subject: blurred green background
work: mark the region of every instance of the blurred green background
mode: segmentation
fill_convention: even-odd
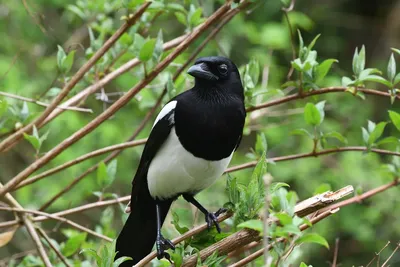
[[[0,1],[0,91],[45,101],[51,100],[68,78],[86,61],[86,57],[99,46],[90,37],[87,29],[90,25],[96,39],[100,44],[121,25],[120,17],[126,14],[120,2],[136,2],[140,1],[82,0],[56,0],[12,1]],[[400,1],[394,0],[336,0],[298,1],[289,16],[294,32],[299,28],[307,45],[320,32],[320,37],[315,46],[320,59],[335,58],[339,60],[323,82],[323,87],[340,85],[341,76],[351,76],[351,62],[355,48],[365,44],[367,66],[385,70],[393,46],[400,49]],[[336,130],[346,137],[349,145],[362,145],[361,127],[366,127],[368,119],[377,122],[388,120],[387,109],[399,111],[398,101],[391,106],[389,99],[369,96],[363,100],[340,92],[297,101],[248,114],[249,122],[239,152],[235,154],[231,166],[250,161],[246,155],[254,146],[257,133],[265,132],[268,143],[267,157],[311,152],[313,142],[305,137],[289,135],[292,130],[307,127],[304,121],[302,109],[306,103],[326,100],[326,117],[322,127],[324,131]],[[311,229],[327,238],[332,250],[314,245],[302,247],[295,256],[313,266],[328,266],[332,260],[335,238],[340,238],[339,261],[343,266],[366,265],[389,240],[393,243],[383,252],[382,259],[392,252],[400,238],[400,207],[399,188],[394,188],[364,202],[343,208],[339,213],[323,221]],[[264,1],[251,8],[249,14],[239,14],[203,49],[202,56],[219,54],[228,56],[239,66],[245,65],[252,59],[257,59],[265,75],[265,67],[270,66],[267,86],[265,77],[256,87],[268,91],[253,101],[260,102],[279,97],[277,91],[286,80],[292,57],[290,36],[280,0]],[[323,186],[335,190],[352,184],[359,193],[391,181],[392,177],[383,166],[391,161],[392,157],[356,152],[347,152],[327,156],[270,164],[268,169],[276,181],[287,182],[301,199],[308,198]],[[175,61],[177,65],[168,67],[150,86],[142,91],[115,115],[90,134],[62,153],[38,172],[61,164],[93,150],[125,141],[137,127],[162,90],[168,73],[173,74],[179,65],[183,63],[206,36],[205,33]],[[89,167],[101,160],[101,155],[12,193],[25,208],[36,209],[53,196]],[[87,98],[83,107],[93,109],[93,114],[67,111],[40,130],[40,135],[50,132],[39,151],[44,153],[85,125],[111,104],[100,101],[93,95]],[[24,139],[14,148],[0,156],[0,180],[3,184],[33,162],[37,156],[35,149]],[[104,234],[115,237],[122,225],[122,211],[118,205],[106,209],[96,209],[69,217],[91,228],[98,224]],[[130,194],[130,184],[138,163],[142,147],[128,148],[119,156],[116,178],[113,184],[104,191],[122,196]],[[93,172],[46,210],[54,212],[98,200],[93,192],[102,190]],[[9,109],[0,121],[0,135],[4,137],[20,123],[25,124],[44,109],[40,106],[0,96],[0,100],[8,102]],[[173,11],[164,9],[145,34],[155,38],[162,27],[164,42],[183,34],[189,28],[178,21]],[[216,209],[227,201],[224,176],[215,185],[198,195],[199,201],[211,209]],[[136,84],[143,75],[142,67],[136,67],[104,87],[106,93],[125,92]],[[0,259],[34,248],[25,230],[20,230],[7,246],[0,248]],[[75,62],[70,75],[59,75],[57,69],[57,45],[61,45],[66,52],[76,48]],[[104,59],[69,93],[71,97],[103,75],[110,61]],[[108,55],[111,59],[126,47],[127,51],[115,64],[113,70],[135,56],[135,51],[129,47],[130,41],[121,39]],[[190,4],[202,8],[203,16],[208,16],[220,5],[221,1],[200,0],[196,1],[174,1],[189,9]],[[164,98],[164,104],[172,94],[190,88],[193,79],[185,73],[175,84],[176,90]],[[183,201],[178,200],[173,207],[188,211],[183,223],[191,226],[195,210]],[[149,10],[141,20],[139,29],[134,27],[128,35],[145,28],[158,10]],[[245,184],[251,174],[251,169],[232,173]],[[172,236],[178,235],[167,219],[164,229]],[[383,136],[399,136],[394,127],[387,127]],[[66,239],[64,234],[54,230],[50,235],[61,242]],[[147,137],[153,123],[149,123],[137,138]],[[12,213],[0,212],[0,221],[13,219]],[[392,267],[400,263],[400,253],[392,259]],[[56,223],[48,221],[43,225],[50,230]],[[369,88],[387,90],[373,84],[367,84]],[[110,95],[111,101],[117,97]],[[94,244],[100,241],[91,239]]]

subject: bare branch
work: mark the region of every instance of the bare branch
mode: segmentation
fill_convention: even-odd
[[[390,260],[394,255],[400,247],[400,242],[399,242],[394,250],[388,258],[382,265],[381,267],[385,267]]]
[[[337,267],[338,249],[339,251],[339,238],[336,238],[335,243],[334,257],[333,259],[332,266],[330,267]]]
[[[22,215],[21,218],[25,225],[28,231],[28,232],[33,240],[40,256],[41,257],[43,262],[46,267],[51,267],[53,266],[50,261],[48,256],[41,242],[37,232],[33,224],[29,219],[24,216],[26,215]]]
[[[40,125],[46,118],[59,104],[68,94],[74,87],[84,76],[86,72],[90,70],[93,65],[108,51],[111,47],[141,16],[147,8],[152,2],[144,2],[139,8],[134,15],[127,20],[104,44],[74,75],[64,87],[61,91],[48,107],[44,111],[39,117],[29,124],[19,130],[15,133],[4,140],[0,144],[0,152],[5,150],[8,146],[12,144],[17,140],[21,138],[24,133],[31,131],[34,125]],[[7,185],[4,186],[7,188]]]
[[[373,262],[376,258],[376,257],[380,255],[380,253],[392,242],[388,241],[384,247],[377,253],[375,253],[375,255],[371,261],[365,266],[368,267],[373,263]]]
[[[7,97],[16,99],[28,102],[34,103],[40,106],[48,107],[49,105],[49,104],[36,100],[21,96],[16,95],[14,94],[3,92],[0,91],[0,95],[6,96]],[[83,108],[77,107],[67,107],[57,106],[56,109],[61,109],[75,111],[90,113],[92,113],[94,112],[90,109]]]
[[[106,236],[100,234],[96,232],[78,224],[72,221],[56,215],[46,213],[39,211],[23,209],[19,208],[7,207],[1,207],[0,205],[0,210],[4,210],[16,212],[21,213],[28,213],[32,214],[39,215],[56,220],[66,223],[73,227],[77,229],[88,233],[92,235],[110,242],[114,239],[112,239]],[[23,222],[26,223],[26,221]]]
[[[54,245],[51,241],[51,240],[45,232],[44,230],[39,227],[37,229],[40,235],[45,239],[48,244],[53,250],[63,263],[68,267],[72,267],[72,265],[68,263],[68,261],[64,256]]]

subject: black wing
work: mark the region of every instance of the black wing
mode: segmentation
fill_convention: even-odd
[[[155,124],[145,145],[137,171],[132,182],[132,187],[131,202],[136,200],[135,198],[137,197],[141,187],[145,185],[147,187],[147,175],[150,164],[152,160],[169,135],[174,124],[174,115],[175,109],[173,109],[163,117]],[[146,187],[146,191],[149,189]]]

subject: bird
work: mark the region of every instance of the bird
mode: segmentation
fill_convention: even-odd
[[[180,196],[200,210],[204,215],[209,229],[215,225],[218,232],[221,230],[216,217],[226,210],[220,209],[214,213],[209,211],[195,199],[195,195],[204,189],[210,186],[223,174],[231,160],[232,156],[241,142],[246,114],[244,100],[244,92],[238,68],[229,58],[218,56],[199,57],[186,72],[194,78],[194,87],[174,97],[166,103],[156,118],[142,153],[138,167],[132,183],[131,199],[128,205],[129,215],[117,239],[115,249],[117,253],[115,259],[125,256],[133,259],[125,262],[120,266],[132,266],[150,253],[155,243],[158,259],[166,258],[171,261],[167,249],[175,249],[173,243],[161,235],[161,228],[172,203]]]

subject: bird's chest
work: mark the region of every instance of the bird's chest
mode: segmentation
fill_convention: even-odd
[[[239,106],[233,105],[198,105],[200,107],[183,110],[177,110],[175,116],[176,132],[178,137],[184,148],[197,157],[209,160],[219,160],[227,157],[232,153],[235,148],[242,131],[244,120],[243,113]]]

